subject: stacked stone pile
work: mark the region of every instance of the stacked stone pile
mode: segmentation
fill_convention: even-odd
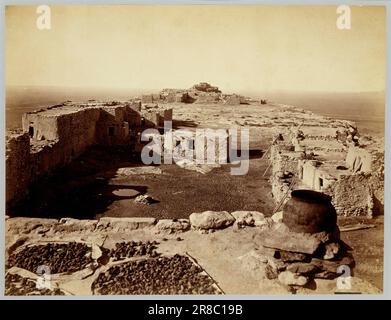
[[[350,252],[350,248],[340,239],[339,230],[336,224],[336,214],[329,197],[321,193],[307,190],[292,191],[292,197],[285,206],[282,213],[282,220],[274,224],[271,228],[261,231],[255,240],[259,245],[260,251],[266,264],[265,269],[266,277],[270,279],[278,279],[281,283],[294,289],[300,286],[310,286],[314,279],[333,279],[340,276],[349,269],[350,274],[344,274],[351,276],[354,265],[354,260]]]

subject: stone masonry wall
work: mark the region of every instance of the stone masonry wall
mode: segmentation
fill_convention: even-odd
[[[27,189],[30,179],[30,140],[27,132],[22,134],[14,134],[7,137],[6,146],[6,203],[16,202],[27,195]]]
[[[75,105],[74,111],[71,104],[64,106],[65,110],[59,107],[46,112],[41,110],[23,115],[22,123],[24,133],[10,135],[7,140],[6,173],[7,205],[11,205],[20,200],[27,194],[29,184],[40,177],[51,172],[56,168],[66,165],[79,156],[90,146],[95,144],[104,145],[126,145],[133,146],[137,145],[138,133],[142,130],[141,115],[141,104],[137,102],[116,105],[100,104],[93,107],[89,106],[82,108]],[[151,115],[154,121],[149,124],[152,126],[159,126],[166,120],[172,120],[172,110],[155,107]]]
[[[39,113],[25,113],[22,118],[22,123],[23,131],[29,133],[32,139],[41,140],[58,140],[59,136],[58,137],[57,117],[51,116],[43,116]]]
[[[338,215],[345,216],[367,216],[372,217],[374,206],[373,191],[368,182],[369,182],[370,176],[363,174],[356,174],[352,175],[341,176],[338,181],[331,185],[327,193],[332,194],[332,201]]]

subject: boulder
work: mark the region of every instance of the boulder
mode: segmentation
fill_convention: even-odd
[[[202,229],[206,230],[211,229],[219,229],[227,227],[234,223],[235,219],[231,214],[226,211],[207,211],[199,213],[192,213],[189,218],[190,218],[190,222],[192,227],[196,229]]]
[[[323,257],[323,259],[329,260],[332,259],[337,256],[341,249],[339,243],[334,243],[335,242],[331,243],[327,243],[325,246],[325,253]]]
[[[159,231],[165,231],[170,233],[177,232],[182,232],[186,231],[190,229],[190,223],[188,219],[160,219],[155,226],[155,228]]]
[[[285,270],[287,266],[287,264],[278,259],[272,257],[268,257],[268,265],[277,273],[278,273]]]
[[[152,198],[152,197],[146,194],[142,195],[140,195],[135,198],[134,201],[135,202],[139,204],[149,205],[157,201]]]

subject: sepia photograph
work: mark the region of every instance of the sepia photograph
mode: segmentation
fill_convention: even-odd
[[[5,180],[4,295],[8,297],[33,296],[183,296],[336,295],[361,294],[380,295],[384,293],[384,174],[387,19],[386,5],[232,4],[161,5],[67,4],[8,5],[4,6]],[[149,314],[167,314],[156,305]]]

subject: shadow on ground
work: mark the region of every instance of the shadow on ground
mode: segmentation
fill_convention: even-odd
[[[115,201],[127,199],[133,199],[139,194],[144,194],[148,192],[148,187],[143,185],[123,184],[117,185],[112,183],[112,179],[116,177],[117,169],[121,167],[135,167],[144,165],[134,157],[129,149],[125,148],[114,148],[109,150],[98,147],[92,147],[83,155],[66,167],[58,169],[49,176],[44,177],[30,186],[28,197],[13,208],[7,208],[7,214],[10,216],[20,216],[54,218],[70,217],[82,219],[91,219],[96,217],[97,215],[105,213],[109,206]],[[129,190],[128,196],[113,194],[117,190]]]
[[[127,217],[136,216],[141,217],[145,216],[159,218],[186,218],[193,212],[199,212],[209,210],[219,211],[254,210],[268,214],[272,212],[274,205],[267,176],[261,176],[269,162],[259,159],[262,155],[262,149],[250,150],[250,171],[244,176],[234,176],[230,174],[231,164],[224,165],[206,174],[184,169],[175,164],[167,165],[163,164],[159,166],[162,174],[134,174],[126,176],[117,176],[117,168],[128,167],[146,167],[135,157],[131,157],[130,150],[117,148],[109,150],[97,147],[93,147],[67,167],[58,170],[51,176],[46,177],[31,186],[28,198],[13,209],[7,208],[7,215],[12,216],[20,216],[54,218],[71,217],[81,219],[92,219],[104,216]],[[140,194],[147,194],[153,198],[149,205],[137,203],[133,200]],[[122,190],[119,196],[117,190]]]

